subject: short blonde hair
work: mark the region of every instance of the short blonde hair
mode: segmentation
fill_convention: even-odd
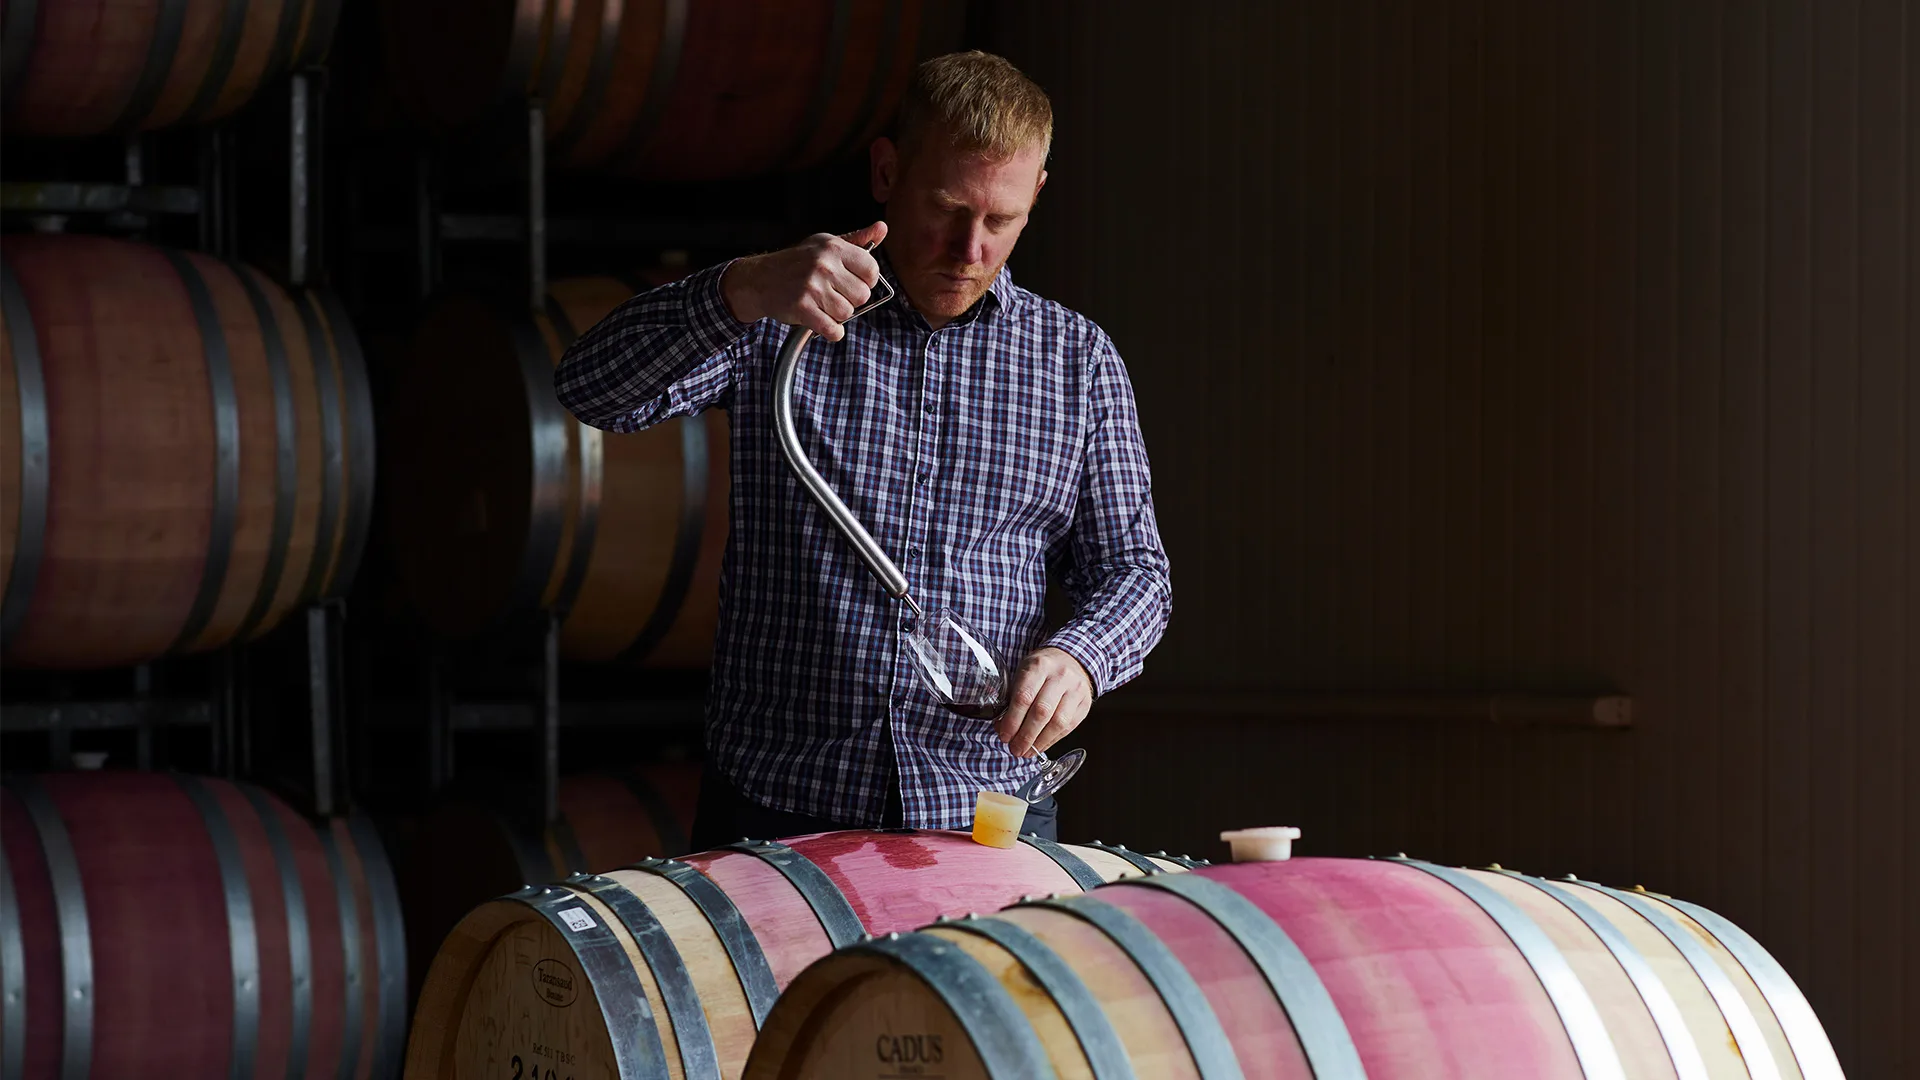
[[[979,153],[1000,161],[1036,144],[1041,147],[1043,162],[1050,151],[1053,126],[1051,103],[1045,92],[1005,58],[977,50],[935,56],[919,64],[899,110],[896,132],[902,158],[911,157],[931,130],[940,129],[962,152]]]

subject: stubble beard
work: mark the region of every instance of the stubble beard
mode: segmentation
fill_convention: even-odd
[[[976,276],[970,275],[965,283],[956,283],[943,276],[940,269],[928,271],[926,279],[930,285],[927,303],[923,306],[929,313],[948,320],[959,317],[972,307],[987,291],[1000,269],[997,265],[989,272],[983,272]],[[956,285],[959,291],[952,291]]]

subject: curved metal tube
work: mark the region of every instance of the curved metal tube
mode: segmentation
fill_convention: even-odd
[[[908,593],[908,584],[903,574],[814,467],[801,446],[794,422],[792,397],[800,355],[813,336],[813,331],[800,327],[791,327],[776,360],[773,388],[773,408],[778,439],[789,463],[809,492],[852,545],[891,596],[905,602],[918,619],[925,614]],[[848,321],[893,297],[890,288],[887,296],[867,304],[855,311]]]

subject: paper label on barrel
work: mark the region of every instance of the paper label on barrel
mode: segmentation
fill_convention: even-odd
[[[577,932],[592,928],[596,925],[590,914],[583,908],[576,907],[560,910],[557,914],[572,930]]]

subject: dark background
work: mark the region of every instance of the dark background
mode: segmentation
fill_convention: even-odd
[[[1021,283],[1090,315],[1114,336],[1136,384],[1175,586],[1174,621],[1139,682],[1100,702],[1074,741],[1092,752],[1063,800],[1062,834],[1221,857],[1220,829],[1298,824],[1304,854],[1393,854],[1641,885],[1706,905],[1755,934],[1799,982],[1854,1075],[1898,1077],[1917,1068],[1903,1024],[1920,1003],[1920,799],[1908,791],[1920,761],[1920,437],[1915,131],[1920,125],[1920,12],[1902,0],[1237,3],[975,3],[967,4],[963,43],[1004,53],[1051,93],[1058,125],[1050,181],[1010,267]],[[417,231],[423,186],[434,212],[512,216],[526,198],[511,114],[495,134],[435,146],[383,111],[367,3],[347,3],[328,76],[320,266],[353,311],[376,385],[424,295]],[[807,171],[684,185],[548,173],[550,217],[640,223],[616,242],[551,244],[549,277],[723,258],[872,220],[863,161],[852,157]],[[433,774],[423,674],[435,650],[382,605],[383,563],[376,539],[343,622],[342,800],[381,812],[408,813],[444,782],[503,783],[535,745],[536,729],[459,735],[458,768]],[[564,701],[609,703],[622,723],[564,726],[559,764],[697,755],[700,677],[573,666],[559,672]],[[270,270],[285,261],[283,83],[233,121],[238,254]],[[290,626],[249,653],[251,769],[292,793],[311,783],[300,739],[305,629]],[[440,650],[459,694],[534,702],[542,680],[535,633]],[[443,240],[425,261],[448,287],[524,296],[523,245]],[[123,147],[8,143],[7,180],[114,174]],[[127,673],[50,677],[7,673],[7,699],[116,694]],[[201,133],[151,135],[153,170],[195,184]],[[162,756],[186,768],[219,767],[199,732],[172,732]],[[47,753],[46,736],[14,730],[4,744],[10,770]],[[207,659],[159,665],[173,687],[208,686]],[[182,217],[148,229],[153,239],[195,245],[198,222]],[[126,733],[75,733],[73,745],[125,746]]]

